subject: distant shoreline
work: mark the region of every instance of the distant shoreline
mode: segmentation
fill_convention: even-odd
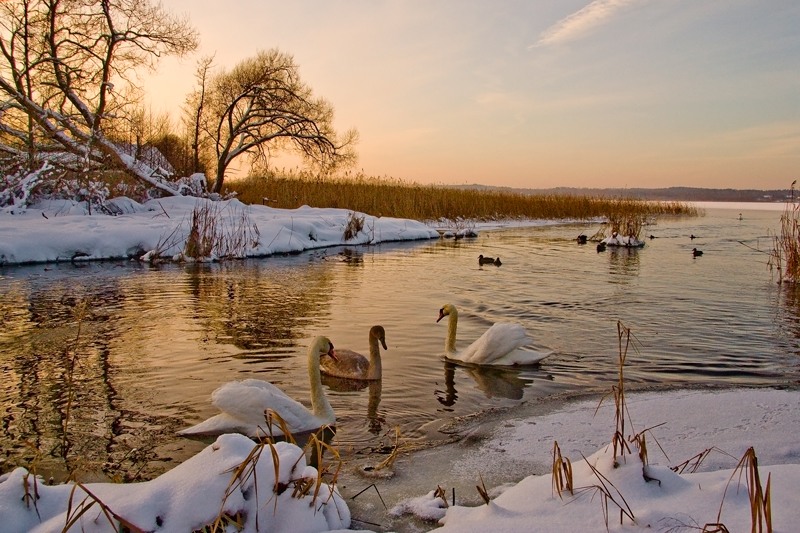
[[[458,186],[456,188],[483,190],[499,190],[534,195],[565,195],[599,197],[613,197],[660,201],[699,202],[746,202],[772,204],[776,203],[782,205],[793,198],[791,189],[764,190],[754,189],[723,189],[684,187],[652,188],[587,188],[560,187],[545,189],[497,187],[475,184]]]

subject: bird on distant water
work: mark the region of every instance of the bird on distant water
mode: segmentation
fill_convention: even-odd
[[[698,248],[693,248],[692,252],[694,257],[702,256],[703,255],[703,251],[696,249]]]
[[[587,242],[588,237],[586,235],[582,234],[580,234],[577,238],[577,242],[580,244],[586,244]]]
[[[602,252],[606,250],[606,244],[603,242],[601,242],[597,244],[597,252]]]
[[[690,237],[691,240],[693,240],[697,237],[693,234],[691,234]]]
[[[479,265],[488,264],[492,264],[496,262],[495,258],[490,257],[486,257],[482,255],[479,255]]]
[[[494,260],[493,264],[499,267],[500,265],[501,267],[502,263],[499,256]]]

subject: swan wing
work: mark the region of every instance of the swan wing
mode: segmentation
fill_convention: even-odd
[[[259,424],[255,424],[249,423],[234,417],[226,413],[219,413],[195,425],[177,432],[178,435],[187,436],[216,436],[227,433],[240,433],[249,436],[256,436],[269,434],[264,420]],[[273,427],[273,435],[282,435],[281,429]]]
[[[283,418],[291,432],[301,432],[321,426],[324,422],[320,422],[309,409],[289,396],[281,389],[271,383],[262,380],[248,379],[224,384],[212,393],[212,402],[225,416],[216,421],[217,425],[224,421],[231,421],[232,426],[236,425],[235,421],[248,428],[261,428],[263,434],[268,432],[265,414],[266,409],[272,410]],[[282,434],[274,423],[272,430],[273,434]]]
[[[357,379],[365,379],[368,374],[369,368],[369,360],[363,355],[352,350],[344,349],[336,349],[336,356],[338,361],[324,354],[320,360],[320,369],[323,374],[337,377]]]
[[[548,355],[525,347],[532,343],[532,339],[528,336],[523,326],[515,323],[501,322],[493,325],[480,337],[468,347],[453,357],[467,363],[482,365],[516,365],[536,363]]]

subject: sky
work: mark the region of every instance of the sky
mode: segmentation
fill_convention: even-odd
[[[161,60],[156,74],[142,80],[155,111],[178,110],[194,84],[193,74],[199,58],[212,55],[219,69],[229,69],[260,50],[277,48],[294,56],[302,79],[335,107],[335,128],[359,131],[357,171],[420,183],[449,184],[477,183],[513,187],[683,187],[787,189],[800,168],[800,11],[796,0],[510,0],[499,2],[472,0],[438,0],[434,1],[372,0],[278,2],[273,0],[163,0],[165,10],[187,18],[200,34],[200,49],[190,57]]]

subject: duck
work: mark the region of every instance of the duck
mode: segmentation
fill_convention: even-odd
[[[309,347],[307,356],[309,377],[311,388],[311,410],[292,398],[274,384],[259,379],[247,379],[225,383],[211,393],[212,404],[222,412],[196,425],[179,431],[177,435],[199,437],[214,436],[226,433],[239,433],[255,438],[285,435],[277,420],[273,420],[271,425],[267,424],[268,411],[272,411],[285,421],[286,429],[293,435],[311,432],[325,426],[333,426],[336,420],[335,413],[323,390],[320,371],[320,358],[323,354],[336,359],[333,343],[326,336],[319,336],[314,339]]]
[[[586,244],[588,239],[588,238],[585,234],[581,234],[577,237],[576,241],[577,239],[578,244]]]
[[[533,342],[520,324],[505,322],[499,322],[494,324],[469,346],[460,352],[456,350],[456,336],[458,317],[457,307],[448,303],[440,308],[437,323],[447,316],[448,320],[448,331],[445,343],[445,358],[449,360],[478,365],[490,365],[507,366],[536,364],[552,353],[533,350],[529,345]]]
[[[597,252],[602,252],[606,250],[606,243],[604,242],[599,242],[597,245],[596,250],[597,248]]]
[[[702,256],[703,255],[703,251],[696,249],[698,248],[693,248],[692,251],[694,257]]]
[[[483,256],[484,255],[479,255],[479,265],[488,264],[492,264],[495,262],[495,258]]]
[[[369,343],[369,359],[360,353],[347,349],[337,349],[335,359],[327,354],[323,354],[320,360],[320,370],[322,374],[341,378],[363,380],[379,380],[382,376],[382,369],[379,343],[384,350],[388,350],[385,338],[385,331],[384,326],[376,325],[370,329],[368,337]]]
[[[502,263],[499,256],[494,260],[493,264],[498,267],[502,265]]]

